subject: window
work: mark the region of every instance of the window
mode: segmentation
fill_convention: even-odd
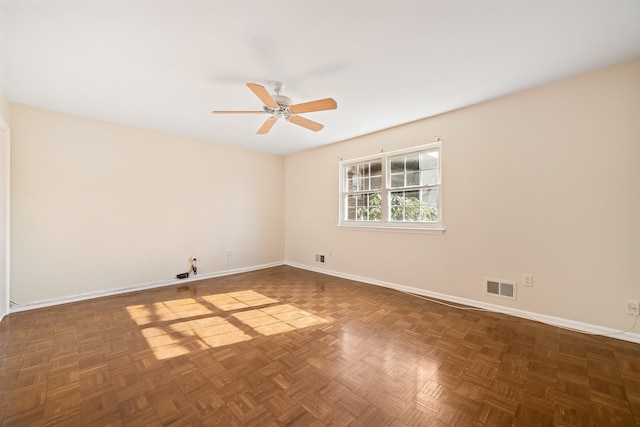
[[[442,232],[441,191],[441,142],[357,159],[340,162],[340,226],[433,230]]]

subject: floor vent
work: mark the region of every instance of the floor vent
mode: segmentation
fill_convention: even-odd
[[[494,279],[487,278],[485,281],[485,293],[491,295],[516,300],[516,282]]]
[[[325,263],[325,255],[317,254],[315,256],[315,261],[319,263]]]

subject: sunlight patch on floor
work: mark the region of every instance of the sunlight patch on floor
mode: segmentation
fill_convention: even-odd
[[[170,321],[178,320],[195,316],[210,314],[212,311],[192,298],[183,298],[185,299],[163,301],[151,304],[127,306],[127,310],[129,314],[136,323],[141,326],[155,322]]]
[[[275,306],[241,312],[232,314],[232,316],[249,326],[257,332],[263,335],[270,335],[325,323],[327,321],[289,304],[284,304]]]
[[[195,351],[218,347],[248,340],[252,337],[224,319],[216,316],[211,318],[175,323],[167,325],[149,327],[142,329],[142,334],[158,359],[164,359],[189,353]]]
[[[278,302],[278,301],[265,296],[252,290],[248,290],[242,291],[205,296],[202,297],[202,299],[214,305],[222,311],[230,311],[244,308],[260,306]]]
[[[187,354],[193,351],[219,347],[249,340],[259,335],[272,335],[326,323],[327,320],[300,309],[290,304],[278,304],[278,301],[251,290],[202,296],[200,301],[193,298],[185,298],[142,305],[127,306],[127,310],[132,319],[142,327],[141,332],[157,359],[161,360]],[[223,312],[236,311],[226,318],[216,314],[218,310]]]

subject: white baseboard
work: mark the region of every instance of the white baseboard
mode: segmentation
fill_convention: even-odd
[[[329,275],[392,289],[413,294],[473,307],[480,308],[489,311],[506,314],[547,324],[588,334],[601,335],[640,344],[640,333],[624,332],[606,327],[571,320],[512,308],[454,296],[406,286],[365,277],[348,274],[322,268],[317,268],[307,265],[290,262],[285,262],[285,265]]]
[[[69,296],[31,302],[23,304],[17,304],[10,308],[10,313],[18,312],[86,300],[96,298],[163,287],[220,277],[269,268],[284,265],[284,261],[272,263],[216,272],[201,274],[184,279],[173,279],[130,286]]]
[[[168,286],[253,271],[284,265],[351,280],[392,289],[413,294],[510,315],[588,334],[602,335],[640,344],[640,334],[631,332],[622,332],[610,328],[512,308],[454,296],[379,280],[291,262],[276,262],[272,263],[192,276],[186,279],[174,279],[76,295],[38,301],[15,305],[10,308],[10,313],[18,312],[108,296]],[[0,320],[4,317],[0,314]]]

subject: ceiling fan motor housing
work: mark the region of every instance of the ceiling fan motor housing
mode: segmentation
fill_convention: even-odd
[[[292,100],[289,97],[277,94],[273,94],[275,95],[271,95],[273,99],[279,106],[283,108],[287,108],[292,104]]]
[[[279,109],[273,109],[269,107],[265,106],[265,109],[275,117],[279,119],[279,118],[288,117],[291,113],[287,110],[292,103],[292,101],[289,97],[277,94],[273,94],[271,97],[279,107]]]

